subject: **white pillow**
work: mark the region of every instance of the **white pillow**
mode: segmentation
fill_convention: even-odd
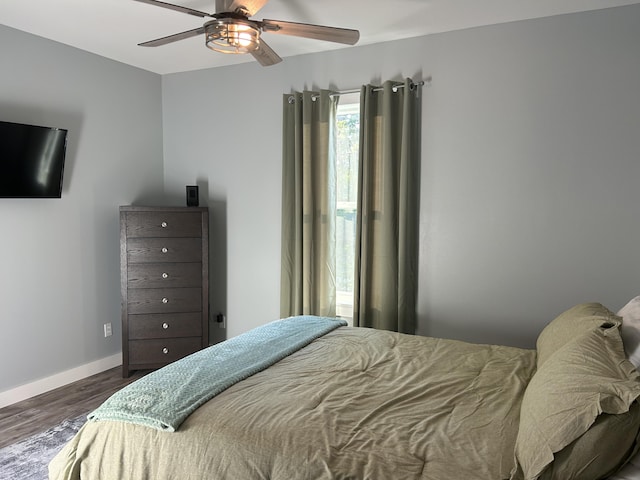
[[[640,295],[634,298],[617,313],[623,320],[620,331],[624,346],[627,356],[633,365],[638,369],[640,365]]]
[[[621,335],[626,353],[630,361],[637,369],[640,364],[640,295],[634,298],[617,313],[623,320],[621,327]],[[628,464],[623,467],[619,472],[609,478],[609,480],[640,480],[640,453],[633,456]]]

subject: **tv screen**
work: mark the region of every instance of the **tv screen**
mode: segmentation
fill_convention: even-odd
[[[62,193],[62,185],[66,148],[67,130],[63,129],[6,122],[0,121],[0,197],[7,198],[60,198]]]

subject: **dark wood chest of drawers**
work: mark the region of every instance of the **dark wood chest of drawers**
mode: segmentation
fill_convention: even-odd
[[[208,293],[209,289],[208,270],[208,209],[201,207],[156,207],[122,206],[120,210],[123,376],[128,377],[133,370],[158,368],[208,346]]]

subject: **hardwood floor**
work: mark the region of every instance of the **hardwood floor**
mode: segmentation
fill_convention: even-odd
[[[58,424],[65,419],[72,418],[89,413],[96,408],[113,393],[135,380],[145,375],[147,371],[136,371],[128,378],[122,378],[122,367],[117,367],[1,409],[0,410],[0,448],[14,443],[35,434],[46,430]]]

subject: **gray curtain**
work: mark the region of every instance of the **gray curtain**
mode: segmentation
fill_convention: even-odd
[[[305,92],[284,95],[283,104],[282,238],[281,267],[281,317],[304,314],[326,316],[335,316],[336,304],[335,273],[335,226],[336,204],[335,141],[335,118],[338,99],[331,96],[329,91],[324,90],[319,93]]]
[[[360,133],[360,162],[359,167],[354,298],[354,325],[415,334],[418,263],[418,235],[420,140],[420,101],[417,89],[408,78],[401,88],[393,89],[398,83],[386,82],[381,89],[368,85],[361,88]]]

